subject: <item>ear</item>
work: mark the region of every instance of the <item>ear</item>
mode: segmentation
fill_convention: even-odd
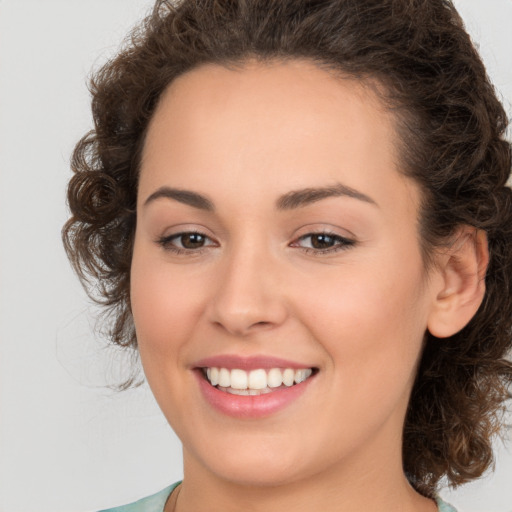
[[[485,276],[489,259],[488,247],[486,233],[471,226],[461,226],[457,231],[448,249],[439,254],[437,262],[437,271],[439,279],[435,279],[434,303],[428,318],[427,328],[432,335],[442,338],[451,336],[463,329],[476,313],[484,297],[485,291]]]

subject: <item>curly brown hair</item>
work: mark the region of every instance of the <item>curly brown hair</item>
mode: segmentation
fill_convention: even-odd
[[[94,74],[91,84],[94,129],[79,140],[72,157],[73,176],[69,185],[68,200],[72,215],[62,231],[67,254],[91,297],[105,306],[113,318],[110,333],[113,343],[136,348],[137,341],[130,309],[130,269],[136,218],[135,210],[140,156],[149,122],[163,92],[176,77],[204,63],[241,67],[247,60],[306,59],[356,79],[378,82],[387,106],[396,113],[403,168],[423,189],[420,234],[427,267],[430,254],[463,224],[486,231],[490,253],[484,301],[474,318],[462,331],[443,341],[426,332],[425,347],[405,422],[403,441],[404,470],[417,490],[431,496],[443,475],[455,486],[480,476],[493,462],[491,439],[499,430],[512,378],[512,365],[506,358],[512,344],[512,191],[505,185],[511,171],[511,145],[503,138],[508,121],[480,59],[452,3],[447,0],[231,0],[159,0],[147,18],[132,33],[120,53]]]

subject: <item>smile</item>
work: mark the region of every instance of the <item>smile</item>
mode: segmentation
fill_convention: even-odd
[[[248,395],[255,396],[274,392],[274,391],[299,384],[309,378],[313,373],[313,368],[307,368],[301,369],[285,368],[255,369],[250,371],[246,371],[241,369],[233,369],[212,367],[202,368],[203,374],[211,385],[222,391],[236,395]]]
[[[219,355],[196,361],[192,368],[203,400],[218,413],[244,420],[262,419],[301,402],[301,397],[310,389],[316,388],[315,383],[320,372],[318,367],[295,361],[264,355],[245,357],[237,355]]]

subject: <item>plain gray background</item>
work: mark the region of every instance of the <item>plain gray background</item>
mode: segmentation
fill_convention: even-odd
[[[95,312],[68,266],[60,241],[60,229],[67,216],[64,198],[66,182],[70,175],[68,161],[74,142],[91,127],[86,77],[93,66],[98,66],[113,52],[129,28],[149,9],[150,0],[0,0],[0,512],[84,512],[128,502],[158,490],[181,477],[181,455],[179,443],[165,422],[146,386],[118,394],[109,391],[104,385],[119,381],[128,362],[122,354],[105,349],[103,342],[94,333]],[[460,0],[456,2],[475,41],[479,42],[489,72],[510,113],[512,97],[512,0]],[[496,474],[456,491],[441,493],[463,512],[512,512],[512,446],[504,448],[499,444]]]

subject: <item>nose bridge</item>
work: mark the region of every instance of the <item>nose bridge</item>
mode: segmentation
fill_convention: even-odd
[[[277,259],[268,246],[261,241],[257,242],[254,237],[247,236],[228,247],[223,256],[223,260],[218,268],[219,272],[216,289],[212,298],[211,311],[211,320],[233,334],[244,335],[282,323],[286,315],[286,308],[278,277],[279,273]]]

